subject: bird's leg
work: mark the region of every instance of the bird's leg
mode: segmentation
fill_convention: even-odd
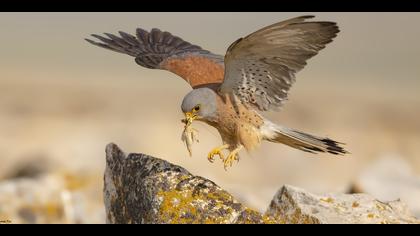
[[[224,160],[224,156],[222,152],[223,149],[227,149],[229,146],[228,144],[224,144],[224,145],[217,147],[210,151],[207,157],[210,162],[213,163],[214,159],[214,156],[217,155],[221,158],[220,159]]]
[[[235,160],[239,161],[239,157],[238,155],[239,151],[244,147],[241,145],[240,144],[237,148],[230,152],[226,159],[223,160],[224,164],[224,168],[226,171],[228,166],[230,166],[231,167],[234,160],[235,162]]]

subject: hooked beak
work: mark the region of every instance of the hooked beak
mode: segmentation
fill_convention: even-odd
[[[185,112],[184,115],[185,115],[185,119],[182,119],[182,122],[186,125],[190,125],[197,117],[197,115],[192,113],[193,112]]]

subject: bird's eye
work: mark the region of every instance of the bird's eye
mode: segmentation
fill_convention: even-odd
[[[193,110],[194,111],[196,112],[200,110],[200,106],[198,105],[194,107]]]

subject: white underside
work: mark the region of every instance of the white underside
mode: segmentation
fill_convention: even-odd
[[[262,136],[263,139],[270,140],[275,139],[278,134],[279,130],[281,130],[281,126],[278,125],[266,119],[264,119],[264,123],[260,128],[260,132]]]

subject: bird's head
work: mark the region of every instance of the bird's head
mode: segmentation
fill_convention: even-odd
[[[181,107],[182,110],[185,115],[185,119],[182,121],[186,124],[190,124],[193,120],[198,120],[206,122],[210,122],[215,121],[216,117],[216,93],[212,90],[208,88],[199,88],[193,90],[186,95],[183,100]]]

